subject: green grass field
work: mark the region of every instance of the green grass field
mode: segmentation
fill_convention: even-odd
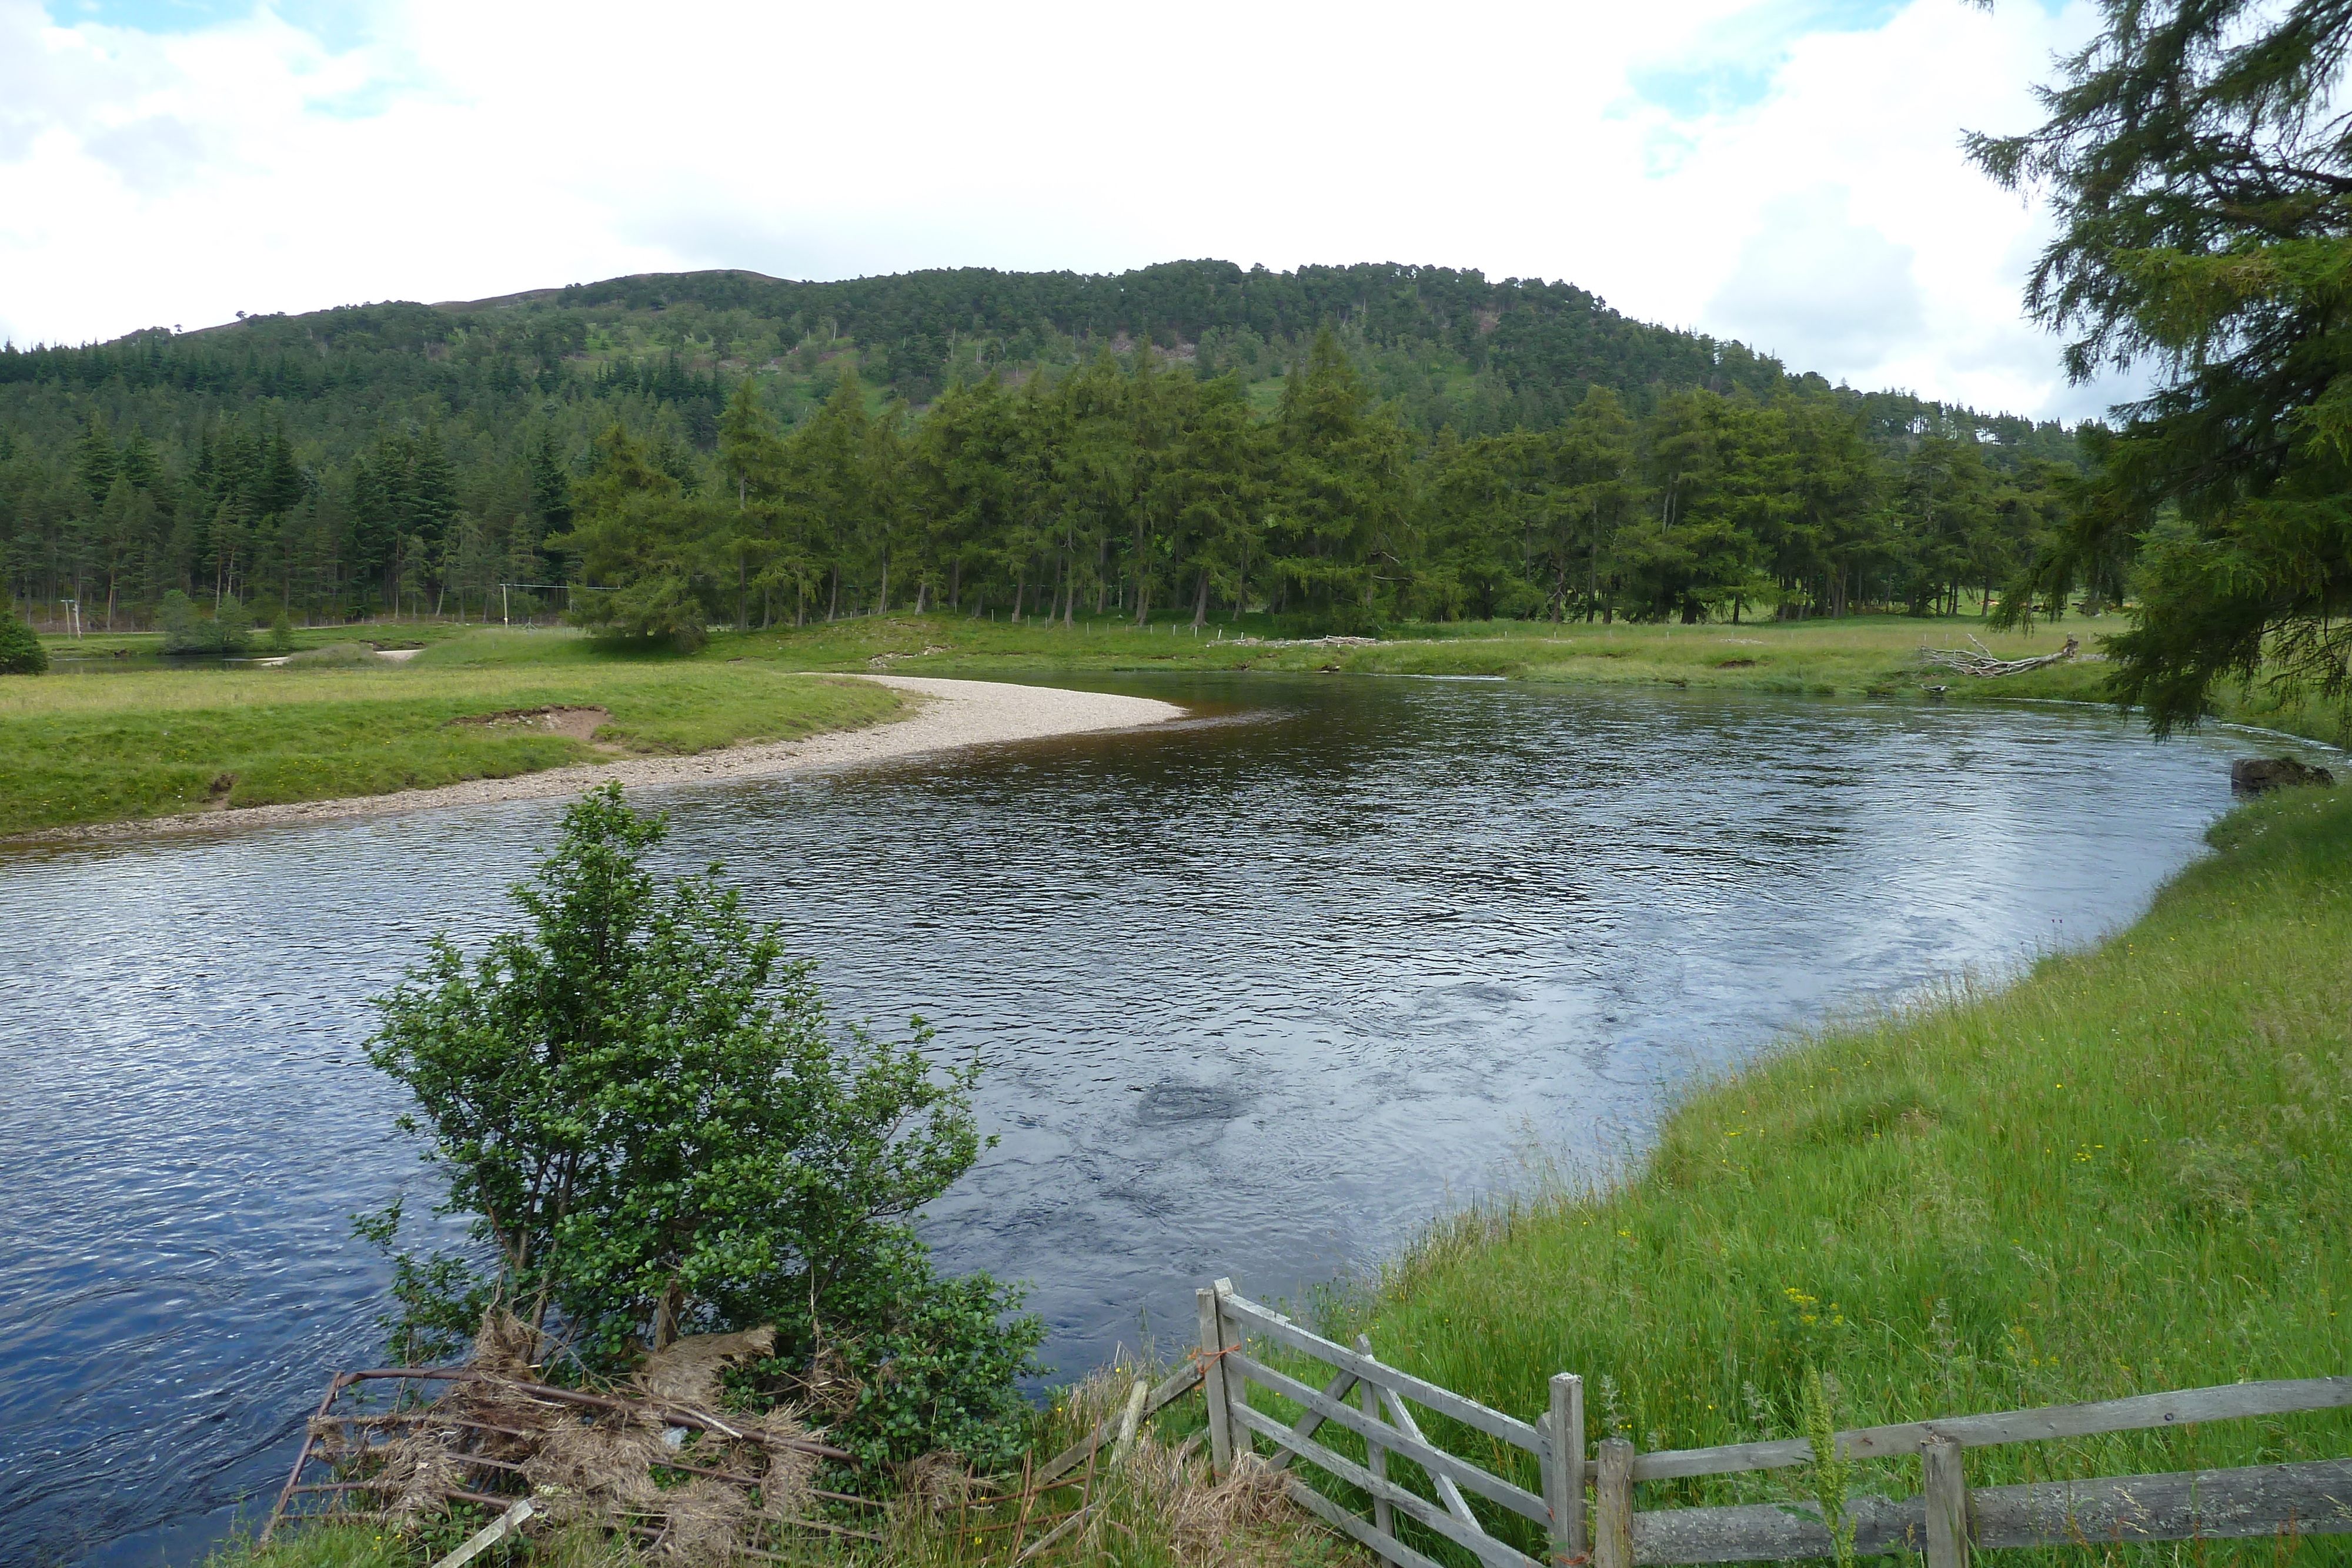
[[[474,661],[457,653],[474,639],[446,643],[403,665],[367,657],[355,664],[151,670],[0,680],[0,835],[46,828],[144,818],[203,809],[373,795],[470,779],[515,776],[575,762],[632,754],[688,753],[877,723],[902,710],[898,695],[866,683],[826,681],[767,664],[734,664],[590,657],[581,638],[546,635],[584,656],[567,660]],[[540,706],[602,706],[611,715],[591,742],[522,727],[459,724],[455,720]]]

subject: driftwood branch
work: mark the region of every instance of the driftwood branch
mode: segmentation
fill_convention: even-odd
[[[1989,650],[1971,633],[1967,640],[1974,646],[1970,649],[1935,649],[1923,646],[1918,653],[1921,663],[1973,676],[1988,678],[2010,675],[2074,659],[2080,649],[2079,642],[2070,634],[2061,650],[2052,653],[2019,659],[2002,659]]]
[[[764,1447],[777,1447],[843,1460],[853,1460],[855,1456],[843,1449],[811,1440],[779,1438],[767,1434],[740,1433],[713,1416],[657,1401],[626,1399],[504,1377],[467,1367],[443,1368],[372,1368],[341,1375],[345,1385],[373,1379],[399,1379],[491,1384],[539,1401],[621,1413],[698,1430],[716,1431],[730,1437]]]

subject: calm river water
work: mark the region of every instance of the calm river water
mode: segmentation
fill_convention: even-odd
[[[1155,731],[966,752],[854,772],[667,791],[677,864],[723,858],[851,1013],[935,1022],[943,1050],[989,1051],[983,1120],[1003,1141],[927,1223],[946,1262],[1033,1280],[1053,1362],[1075,1374],[1152,1326],[1184,1338],[1193,1285],[1220,1273],[1277,1295],[1381,1255],[1438,1208],[1511,1178],[1515,1147],[1602,1156],[1638,1136],[1675,1083],[1833,1009],[2085,939],[2134,915],[2228,802],[2224,758],[2253,748],[2242,736],[2152,744],[2110,716],[2057,707],[1992,712],[1552,690],[1481,682],[1230,676],[1094,682],[1189,703],[1201,716]],[[551,838],[560,803],[539,801],[206,838],[0,854],[0,1177],[10,1228],[0,1256],[0,1563],[184,1563],[226,1529],[237,1501],[274,1489],[327,1371],[367,1359],[383,1272],[347,1219],[406,1185],[430,1201],[411,1151],[389,1131],[400,1098],[361,1061],[368,1008],[436,927],[476,940],[510,918],[500,893]]]

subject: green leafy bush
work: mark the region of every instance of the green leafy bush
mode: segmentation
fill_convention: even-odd
[[[212,618],[203,617],[186,593],[175,590],[166,595],[160,608],[160,622],[163,631],[163,652],[168,654],[233,654],[244,652],[251,641],[252,612],[236,599],[224,600]]]
[[[968,1171],[981,1148],[970,1105],[980,1063],[935,1070],[920,1019],[902,1044],[830,1019],[808,961],[785,959],[776,928],[752,925],[713,868],[661,888],[643,862],[667,833],[666,818],[630,810],[617,786],[605,786],[567,810],[560,846],[512,895],[530,922],[469,960],[444,936],[386,997],[369,1059],[412,1090],[418,1108],[403,1121],[449,1184],[443,1212],[468,1215],[478,1255],[396,1256],[394,1347],[415,1356],[443,1353],[492,1305],[506,1307],[553,1336],[549,1358],[608,1374],[684,1333],[775,1325],[780,1337],[767,1387],[854,1379],[858,1400],[833,1428],[845,1444],[879,1459],[950,1447],[987,1463],[1012,1452],[1026,1419],[1014,1388],[1044,1332],[1034,1317],[1010,1317],[1017,1294],[986,1277],[940,1279],[910,1227],[913,1213]],[[394,1249],[402,1219],[397,1207],[361,1222],[362,1234]]]
[[[38,674],[46,673],[48,667],[48,655],[29,625],[11,612],[0,610],[0,674]]]

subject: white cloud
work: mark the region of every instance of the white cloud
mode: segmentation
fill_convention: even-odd
[[[2019,319],[2018,291],[2041,221],[1965,164],[1959,131],[2031,124],[2030,82],[2089,25],[2083,0],[2064,11],[1920,0],[1849,16],[1786,0],[1676,0],[1646,8],[1503,5],[1457,11],[1213,0],[1109,7],[1028,0],[982,7],[927,0],[888,8],[688,0],[655,10],[590,0],[562,9],[454,0],[382,0],[329,40],[269,9],[173,33],[48,16],[31,0],[0,0],[0,329],[20,340],[98,339],[143,325],[387,298],[465,298],[635,271],[725,266],[814,277],[963,265],[1101,271],[1203,255],[1286,268],[1307,261],[1403,260],[1576,280],[1633,314],[1750,340],[1801,367],[2027,412],[2086,412],[2058,374],[2056,343]]]
[[[1744,324],[1746,335],[1790,362],[1835,378],[1859,381],[1916,340],[1926,324],[1922,292],[1914,275],[1914,247],[1891,241],[1881,230],[1850,221],[1848,191],[1843,186],[1822,186],[1766,203],[1732,272],[1707,308],[1708,317]]]

